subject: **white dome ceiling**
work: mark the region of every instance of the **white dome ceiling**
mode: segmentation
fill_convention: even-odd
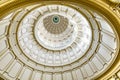
[[[88,49],[90,45],[92,36],[92,32],[90,26],[88,22],[80,13],[75,10],[65,6],[59,5],[45,5],[47,6],[39,7],[32,11],[23,18],[19,25],[17,39],[18,37],[18,42],[23,52],[31,58],[37,62],[41,63],[40,64],[52,66],[59,66],[63,65],[68,64],[82,57]],[[56,23],[52,20],[54,20],[54,17],[58,17],[59,21],[59,23]],[[71,15],[71,11],[73,11],[72,13]],[[67,13],[66,11],[67,9]],[[47,19],[48,18],[50,19]],[[65,27],[67,28],[64,28]]]
[[[30,6],[23,8],[22,8],[11,13],[0,21],[0,45],[3,47],[0,47],[0,73],[4,75],[7,79],[14,80],[18,79],[23,80],[30,80],[28,79],[35,80],[86,80],[93,79],[107,70],[111,65],[114,61],[117,55],[116,51],[118,42],[116,37],[117,35],[112,27],[113,27],[109,20],[105,18],[102,14],[98,13],[93,10],[89,10],[80,6],[75,5],[71,4],[64,5],[58,4],[59,5],[53,4],[47,4],[45,5],[37,4],[35,5]]]

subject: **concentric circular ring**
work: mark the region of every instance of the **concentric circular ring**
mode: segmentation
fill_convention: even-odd
[[[63,65],[68,64],[78,59],[83,56],[88,49],[91,43],[92,35],[91,29],[89,24],[85,17],[77,11],[69,7],[64,6],[60,5],[46,5],[48,6],[43,6],[36,9],[31,12],[24,18],[22,22],[23,24],[19,27],[18,32],[18,40],[20,41],[19,43],[21,47],[22,51],[25,51],[23,52],[31,57],[30,55],[34,55],[32,58],[36,59],[36,61],[42,63],[40,64],[49,65]],[[74,58],[70,57],[67,57],[67,55],[70,55],[71,50],[69,51],[67,51],[73,47],[79,50],[73,51],[74,53],[71,54],[75,54]],[[38,13],[37,19],[33,19],[31,13]],[[54,17],[61,21],[58,22],[60,23],[53,23],[53,21]],[[50,55],[49,61],[47,63],[45,62],[47,54],[48,55]],[[74,13],[70,15],[70,11],[74,11]],[[61,58],[65,59],[62,63],[61,61]],[[30,23],[26,23],[26,21],[30,21]],[[43,9],[46,11],[41,12],[42,10]],[[53,6],[56,9],[52,9]],[[43,13],[41,16],[40,12]],[[58,56],[63,55],[65,55],[60,57]],[[63,11],[62,9],[64,8],[65,10]],[[35,30],[34,31],[34,32],[31,31]],[[43,50],[43,51],[41,50],[42,48]],[[40,58],[43,57],[43,59]],[[66,11],[67,9],[67,13]],[[49,11],[50,10],[52,11]]]
[[[10,21],[8,20],[9,23],[6,24],[7,20],[7,18],[12,15],[9,15],[3,19],[0,23],[1,24],[5,23],[5,25],[2,25],[2,29],[0,30],[7,31],[9,32],[3,36],[1,36],[0,37],[0,45],[3,45],[3,48],[7,46],[9,46],[7,48],[2,51],[2,59],[0,56],[0,63],[4,63],[4,60],[7,60],[9,66],[9,70],[6,68],[7,69],[5,73],[7,73],[13,76],[11,72],[11,67],[15,72],[18,70],[22,75],[18,75],[25,77],[24,72],[26,75],[26,72],[33,76],[37,75],[36,71],[44,76],[40,79],[45,79],[44,77],[52,76],[56,80],[55,76],[62,75],[58,78],[62,79],[65,75],[69,76],[68,80],[71,79],[76,80],[76,78],[73,79],[72,77],[79,76],[78,74],[82,74],[80,78],[82,79],[80,80],[88,79],[92,79],[98,75],[102,74],[105,70],[109,68],[116,57],[117,56],[118,42],[117,36],[114,29],[112,29],[112,25],[103,15],[96,12],[91,9],[89,11],[88,9],[78,5],[68,4],[67,2],[67,5],[57,4],[48,4],[44,5],[38,4],[32,5],[19,10],[13,12],[13,17],[11,17]],[[0,65],[0,71],[2,66],[3,68],[6,63],[3,65]],[[17,76],[17,79],[22,79],[21,77],[19,78]],[[14,61],[10,61],[11,58]],[[21,66],[22,66],[21,69],[18,69]],[[13,69],[13,65],[15,65],[15,66]],[[16,69],[16,64],[18,67]],[[55,18],[55,22],[53,21]],[[7,28],[5,27],[10,26]],[[1,35],[1,31],[0,34]]]
[[[59,23],[60,19],[60,17],[58,16],[53,16],[53,23]],[[50,19],[49,18],[49,20],[50,20]]]

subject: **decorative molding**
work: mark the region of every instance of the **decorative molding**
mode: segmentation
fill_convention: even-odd
[[[104,36],[104,34],[106,34],[110,36],[114,37],[118,39],[120,39],[120,30],[118,26],[120,26],[120,13],[119,4],[112,6],[110,5],[112,4],[105,3],[101,1],[97,1],[93,0],[92,2],[92,0],[87,2],[88,1],[80,0],[81,1],[77,4],[84,2],[82,3],[89,6],[92,5],[94,6],[91,6],[92,8],[101,13],[107,18],[110,19],[111,23],[115,27],[111,28],[119,35],[116,37],[115,37],[116,35],[111,34],[110,31],[105,32],[107,31],[103,29],[101,29],[101,23],[96,23],[98,24],[100,28],[103,32],[100,33],[100,35],[103,35],[103,36],[99,38],[105,37]],[[17,74],[16,77],[23,79],[25,78],[22,76],[22,73],[25,74],[28,72],[29,73],[28,75],[30,76],[32,74],[38,74],[42,76],[44,78],[46,76],[51,77],[49,76],[53,73],[48,74],[41,72],[40,74],[39,71],[34,73],[31,72],[34,71],[34,68],[30,67],[34,65],[31,65],[29,66],[18,60],[21,60],[19,59],[16,61],[12,62],[13,61],[8,59],[9,62],[11,62],[10,64],[6,66],[6,68],[0,73],[3,73],[5,74],[3,75],[9,78],[11,78],[8,76],[15,76],[13,75],[9,75],[6,73],[4,73],[5,72],[3,71],[7,69],[8,73],[10,72],[8,71],[12,71],[10,70],[15,68],[12,66],[18,65],[22,65],[18,68],[21,69],[21,74],[17,73],[17,70],[15,73]],[[29,6],[25,4],[29,3],[27,4],[32,5],[36,1],[36,2],[40,2],[40,0],[21,0],[22,1],[18,0],[9,0],[6,4],[2,3],[2,5],[0,7],[0,17],[2,18],[7,15],[11,12],[12,12],[12,10],[17,8],[23,5]],[[103,75],[98,78],[98,77],[96,78],[103,80],[109,79],[111,80],[112,78],[116,79],[116,80],[120,78],[120,68],[119,70],[120,64],[120,51],[118,55],[115,60],[116,61],[112,64],[112,67],[106,71]],[[16,53],[11,52],[8,56],[4,55],[4,56],[12,58],[11,57],[11,56],[15,58],[17,58]],[[80,71],[74,70],[72,73],[74,74],[76,72],[80,73],[85,69],[81,68],[83,69],[80,69]],[[107,49],[111,50],[112,49],[108,47],[110,46],[107,46],[103,43],[102,42]],[[72,75],[68,73],[70,72],[69,71],[67,72],[65,72],[64,75]],[[100,55],[94,55],[99,59],[101,58]],[[0,56],[7,50],[5,49],[4,49],[1,54]],[[26,58],[28,62],[33,62],[31,61],[27,58]],[[61,73],[59,74],[59,73],[55,75],[60,76],[61,76]],[[8,6],[9,2],[14,4],[9,5]],[[10,12],[8,11],[8,7],[10,7]],[[118,49],[114,49],[118,52],[120,50]],[[69,1],[73,2],[73,1],[74,0],[69,0],[68,2],[69,4]],[[1,40],[4,36],[1,36],[0,39]],[[18,13],[17,13],[13,15],[18,16],[16,15],[20,13]],[[100,10],[100,5],[103,8],[101,9]],[[93,12],[90,13],[95,17],[97,17],[92,14]],[[89,66],[87,65],[84,67],[86,68]],[[87,74],[83,74],[85,78],[86,75]],[[15,5],[19,3],[20,3],[20,5]],[[36,76],[32,76],[33,79]],[[117,45],[119,48],[119,43]],[[30,77],[25,77],[28,79]],[[66,66],[67,68],[64,69],[68,69],[68,67]],[[42,66],[41,69],[44,69]],[[78,2],[74,1],[76,3]],[[118,0],[113,0],[116,1]],[[9,38],[8,36],[7,38]],[[4,45],[3,47],[5,47]],[[12,50],[11,48],[10,50]],[[24,66],[25,64],[25,68]],[[108,13],[110,14],[107,14]],[[98,20],[99,22],[99,19]],[[97,50],[96,51],[97,53]],[[8,67],[9,66],[11,67]],[[49,71],[49,68],[48,69]]]
[[[116,3],[120,3],[120,0],[108,0],[111,2]]]

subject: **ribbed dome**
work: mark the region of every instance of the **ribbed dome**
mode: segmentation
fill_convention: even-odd
[[[40,63],[41,64],[52,66],[58,66],[68,64],[82,57],[88,49],[91,43],[92,34],[90,25],[89,24],[85,17],[80,13],[74,9],[73,9],[70,7],[59,5],[47,5],[45,6],[39,7],[36,9],[32,11],[26,16],[23,19],[20,24],[20,26],[18,30],[18,42],[23,52],[31,58]],[[54,22],[54,18],[58,18],[59,21],[58,22]],[[64,60],[62,61],[61,62],[61,57]],[[30,23],[25,21],[31,21]],[[46,63],[46,59],[50,59],[47,61]],[[35,13],[35,18],[33,17],[34,15]],[[41,11],[42,15],[40,13]],[[72,15],[71,13],[72,11]],[[42,11],[43,10],[45,11]],[[32,30],[29,30],[30,29]],[[70,55],[72,56],[69,56]]]
[[[43,24],[46,30],[52,34],[56,35],[59,34],[63,33],[65,31],[69,24],[68,21],[68,19],[63,16],[55,14],[53,15],[51,15],[47,17],[43,20]]]
[[[0,73],[4,75],[9,79],[12,80],[20,79],[21,80],[30,80],[28,79],[37,80],[86,80],[93,79],[97,76],[105,72],[105,69],[108,69],[114,61],[117,55],[116,51],[118,42],[117,35],[112,25],[109,20],[105,18],[102,14],[96,12],[86,7],[85,8],[81,5],[67,4],[68,5],[58,4],[49,4],[49,3],[45,5],[39,4],[37,4],[33,5],[19,9],[5,17],[0,21],[0,44],[3,48],[0,48],[0,54],[3,56],[0,56],[0,69]]]

